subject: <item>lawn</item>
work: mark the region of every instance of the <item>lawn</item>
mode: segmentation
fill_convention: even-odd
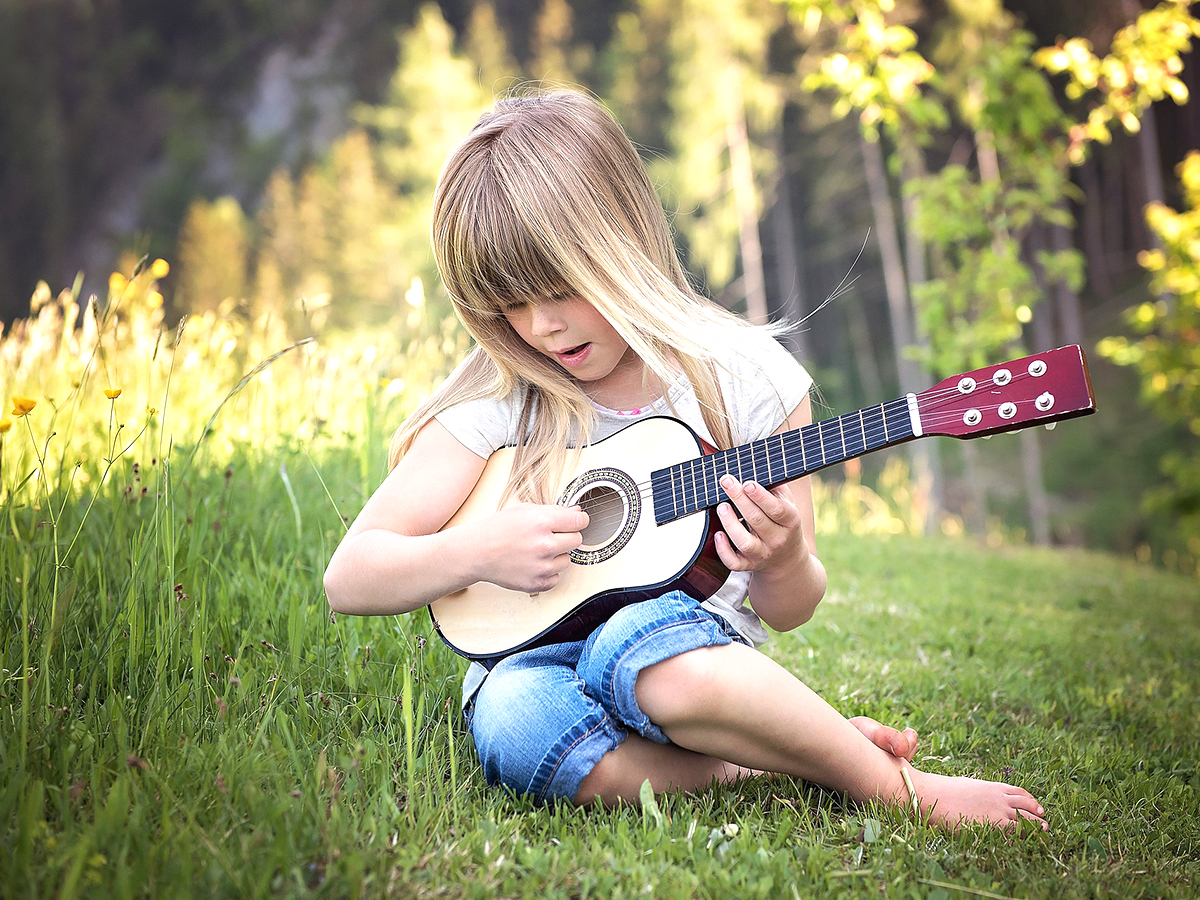
[[[38,390],[4,385],[40,402],[0,436],[0,897],[766,897],[1195,897],[1200,891],[1200,776],[1196,735],[1200,688],[1200,586],[1193,580],[1086,552],[827,531],[818,537],[831,588],[811,624],[769,643],[768,651],[845,712],[913,726],[923,734],[917,761],[937,772],[974,774],[1022,783],[1044,802],[1052,831],[1008,836],[975,827],[946,835],[880,806],[854,807],[813,786],[777,777],[621,810],[542,808],[485,786],[457,710],[461,664],[432,634],[427,615],[363,620],[329,615],[320,575],[344,527],[382,475],[387,433],[421,385],[411,354],[406,385],[386,373],[387,347],[335,365],[329,351],[301,346],[245,379],[279,342],[228,354],[230,336],[216,320],[191,324],[172,349],[149,328],[140,368],[121,354],[134,338],[116,331],[109,354],[49,349]],[[10,370],[32,372],[29,352]],[[188,339],[201,361],[188,370]],[[121,396],[102,393],[124,377]]]

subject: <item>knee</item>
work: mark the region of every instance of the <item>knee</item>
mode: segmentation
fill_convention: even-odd
[[[643,669],[636,678],[635,693],[639,707],[655,723],[661,727],[690,720],[717,702],[722,686],[722,669],[719,664],[720,647],[703,647],[674,656]]]

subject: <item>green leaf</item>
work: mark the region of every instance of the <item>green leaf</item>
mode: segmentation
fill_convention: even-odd
[[[654,796],[654,791],[649,779],[645,779],[640,788],[639,795],[644,820],[652,820],[657,828],[661,829],[665,827],[665,818]]]

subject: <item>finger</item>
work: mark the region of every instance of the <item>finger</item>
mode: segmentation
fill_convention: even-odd
[[[552,535],[553,542],[550,545],[550,549],[557,559],[559,555],[566,555],[583,545],[583,537],[581,532],[576,531],[574,532],[557,532]]]
[[[798,514],[793,505],[785,503],[782,497],[752,481],[739,484],[731,475],[722,480],[722,486],[744,519],[756,532],[773,527],[791,527],[798,519]]]
[[[730,540],[727,534],[722,531],[717,531],[714,535],[714,544],[719,560],[731,571],[745,571],[751,568],[751,562],[740,553]]]
[[[744,522],[740,519],[732,504],[724,502],[717,506],[718,515],[725,533],[733,547],[740,553],[746,554],[753,548],[758,539],[746,526]]]
[[[549,524],[552,531],[559,533],[581,532],[589,523],[590,519],[587,513],[579,506],[572,507],[553,507]]]

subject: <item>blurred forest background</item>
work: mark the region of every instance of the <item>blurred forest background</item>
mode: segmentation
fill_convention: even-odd
[[[130,274],[144,254],[171,262],[153,297],[164,305],[167,328],[182,315],[216,311],[235,318],[274,317],[294,340],[314,335],[355,352],[355,333],[389,328],[402,342],[440,332],[449,313],[428,249],[429,196],[444,156],[496,94],[532,81],[580,85],[602,97],[639,145],[675,225],[683,258],[702,290],[751,317],[803,320],[792,347],[815,375],[828,411],[854,410],[978,365],[1078,341],[1090,355],[1100,414],[1048,433],[1038,429],[983,445],[918,442],[906,456],[906,492],[925,525],[1103,548],[1195,573],[1200,554],[1200,167],[1194,43],[1200,31],[1188,0],[672,0],[331,0],[0,0],[0,325],[18,328],[41,281],[104,296],[113,270]],[[833,476],[880,480],[883,462],[870,459]]]

